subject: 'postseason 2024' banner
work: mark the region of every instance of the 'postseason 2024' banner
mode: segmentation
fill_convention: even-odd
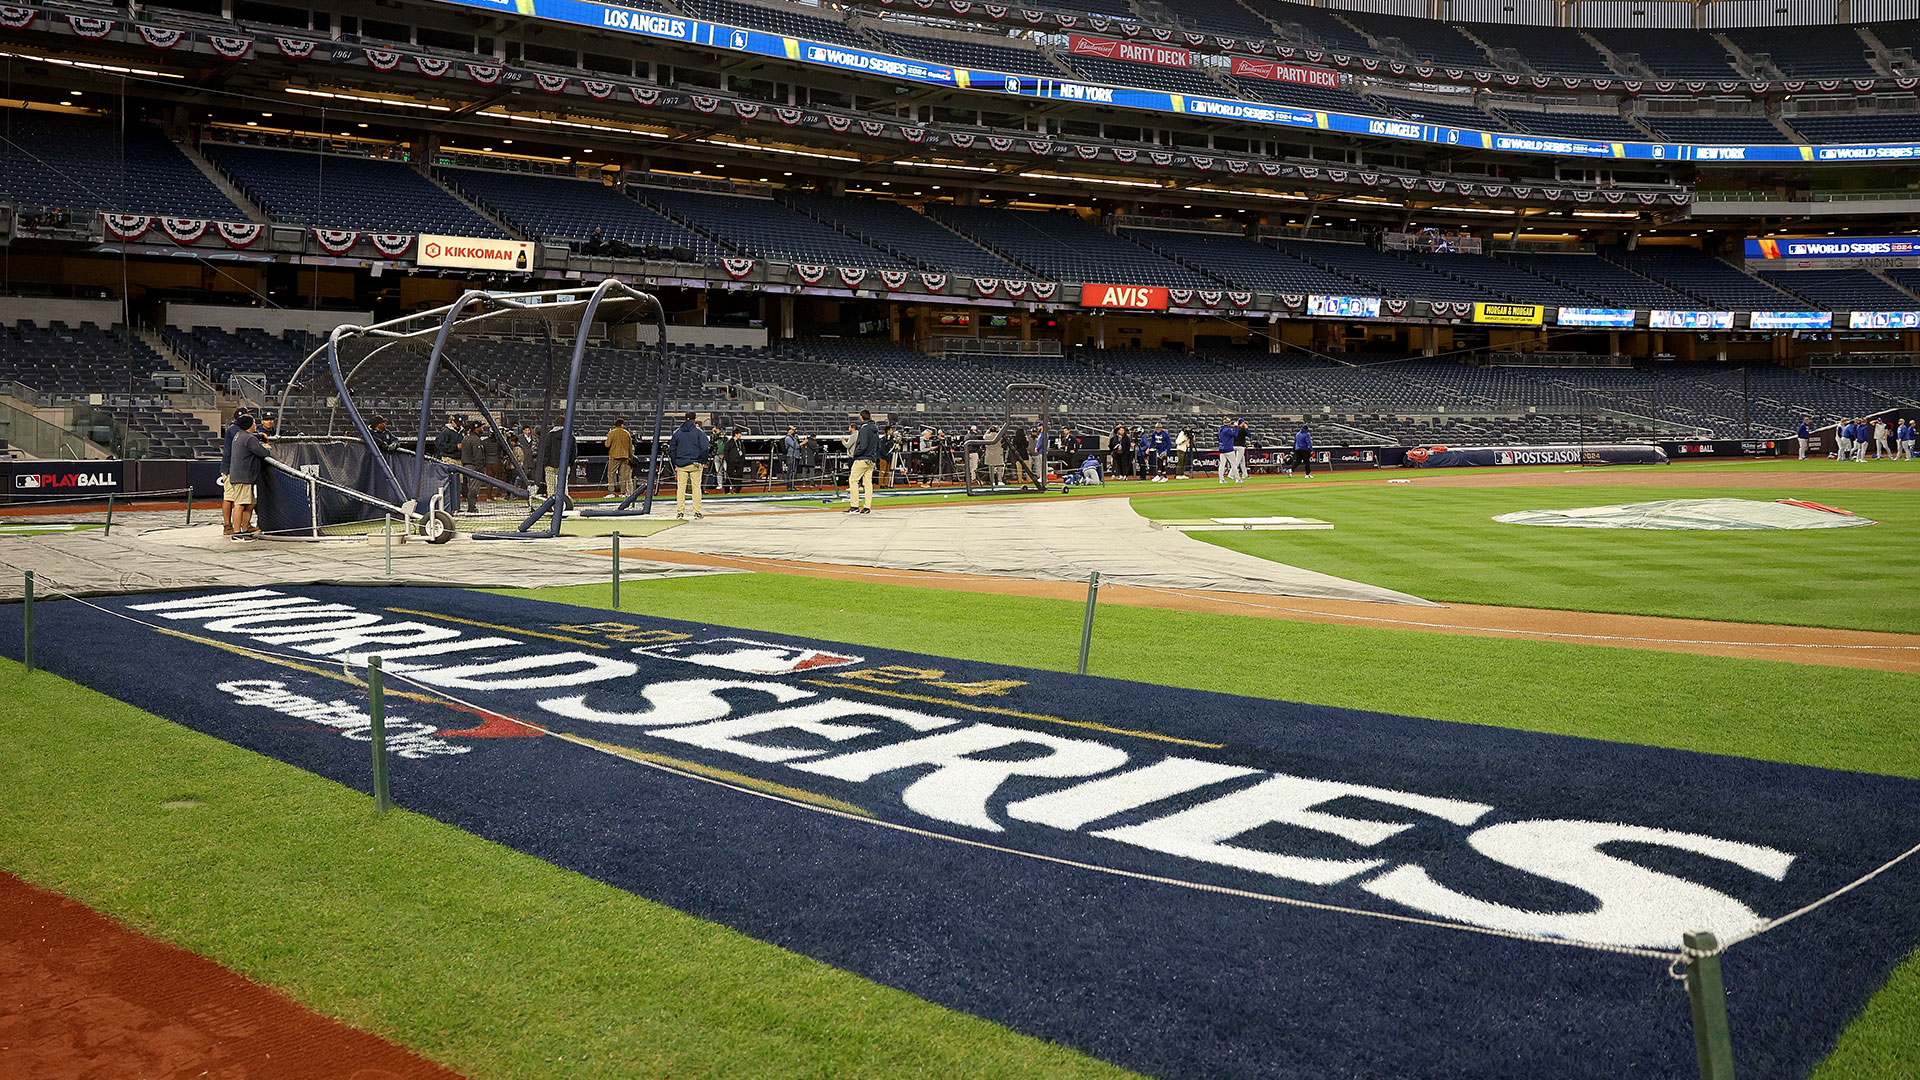
[[[359,676],[371,654],[384,658],[394,797],[401,805],[554,863],[924,997],[1151,1075],[1241,1078],[1346,1075],[1579,1080],[1686,1075],[1694,1063],[1686,1000],[1663,958],[1554,944],[1553,939],[1671,952],[1692,929],[1735,935],[1829,893],[1913,844],[1920,782],[1024,669],[451,590],[317,587],[227,590],[40,605],[36,654],[46,669],[198,730],[365,791],[370,717]],[[1907,865],[1729,953],[1725,968],[1743,1080],[1799,1080],[1920,937],[1919,866]],[[18,656],[19,620],[0,620],[0,647]]]

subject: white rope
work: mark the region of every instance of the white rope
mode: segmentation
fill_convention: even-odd
[[[803,810],[920,837],[1100,874],[1281,905],[1530,942],[1669,961],[1669,973],[1683,979],[1680,970],[1690,959],[1723,954],[1732,946],[1778,928],[1861,887],[1920,852],[1919,843],[1850,882],[1782,916],[1763,921],[1720,942],[1714,950],[1689,949],[1663,950],[1597,943],[1332,904],[1113,867],[1009,847],[856,814],[775,794],[655,761],[620,753],[620,749],[547,727],[465,699],[401,673],[382,670],[383,678],[395,680],[473,712],[499,717],[545,735],[648,768]],[[95,603],[72,593],[57,589],[49,597],[65,597],[79,604],[157,632],[180,632]],[[281,653],[223,641],[221,647],[266,658],[314,666],[326,659],[299,654]],[[341,662],[343,677],[352,684],[366,687],[343,656]]]
[[[1102,573],[1102,586],[1124,586],[1209,602],[1249,607],[1261,610],[1426,629],[1559,638],[1574,640],[1635,642],[1650,644],[1755,647],[1763,648],[1920,651],[1920,645],[1887,645],[1690,639],[1572,633],[1497,626],[1477,626],[1344,613],[1239,600],[1167,586],[1130,583],[1124,576]],[[819,564],[828,572],[861,577],[911,579],[926,587],[933,582],[922,573],[892,572],[849,564]],[[792,569],[808,569],[789,561],[719,553],[688,553],[764,566]],[[994,574],[953,575],[981,581],[997,580]],[[1058,579],[1070,585],[1076,579]]]

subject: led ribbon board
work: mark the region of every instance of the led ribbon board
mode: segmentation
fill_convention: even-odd
[[[1664,161],[1887,161],[1920,159],[1920,144],[1698,146],[1683,144],[1608,142],[1502,133],[1166,92],[1104,86],[1078,81],[963,69],[881,53],[580,0],[438,0],[445,3],[744,53],[786,59],[917,83],[1001,92],[1021,96],[1096,103],[1155,112],[1194,115],[1408,140],[1442,146],[1502,150],[1564,157],[1619,158]]]

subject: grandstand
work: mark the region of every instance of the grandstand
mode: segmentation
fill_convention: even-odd
[[[0,108],[0,137],[7,151],[0,155],[0,197],[21,208],[59,208],[84,217],[103,212],[182,215],[234,221],[247,221],[247,214],[221,193],[157,127],[136,121],[122,134],[112,119],[46,111]]]
[[[290,150],[209,143],[202,150],[244,193],[278,220],[326,228],[368,230],[396,233],[432,233],[505,239],[505,233],[404,162]]]

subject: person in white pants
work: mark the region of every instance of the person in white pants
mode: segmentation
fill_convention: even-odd
[[[1912,419],[1897,420],[1897,444],[1899,448],[1898,459],[1912,462],[1916,439],[1916,424]]]
[[[1884,419],[1876,417],[1872,423],[1872,429],[1875,445],[1875,459],[1887,460],[1892,458],[1893,454],[1889,439],[1889,429]]]
[[[1870,427],[1863,417],[1856,423],[1854,436],[1855,462],[1863,462],[1867,460],[1869,445]]]
[[[1249,478],[1248,463],[1248,455],[1252,440],[1249,426],[1246,421],[1242,420],[1237,422],[1234,438],[1233,463],[1233,477],[1236,483],[1243,483]]]
[[[1217,466],[1218,480],[1220,484],[1225,484],[1234,473],[1234,450],[1238,421],[1230,421],[1221,426],[1217,434],[1218,459]]]
[[[1810,418],[1803,418],[1796,431],[1798,446],[1798,459],[1803,461],[1807,458],[1812,432]]]

